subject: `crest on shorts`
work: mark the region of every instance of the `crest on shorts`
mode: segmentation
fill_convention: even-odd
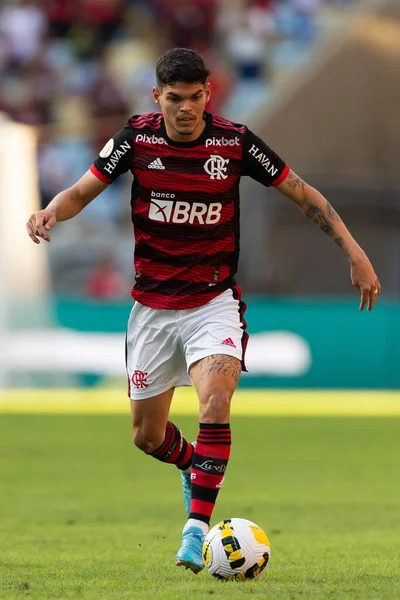
[[[140,370],[136,369],[133,374],[131,378],[132,384],[138,389],[143,389],[148,387],[147,378],[148,372],[144,372]]]

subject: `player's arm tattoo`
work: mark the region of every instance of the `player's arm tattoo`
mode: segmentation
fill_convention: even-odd
[[[343,250],[345,249],[345,242],[343,238],[342,237],[338,237],[334,239],[335,243]]]
[[[285,181],[289,187],[293,190],[300,188],[302,192],[304,192],[305,184],[305,182],[292,171],[290,171],[288,176]]]
[[[211,355],[203,359],[200,363],[201,375],[200,379],[204,380],[212,373],[232,378],[237,382],[239,381],[241,373],[241,364],[239,360],[233,357],[225,355]]]
[[[332,206],[319,191],[305,183],[296,173],[290,170],[288,175],[280,187],[280,190],[297,204],[301,211],[327,235],[332,238],[339,247],[346,252],[348,251],[348,242],[343,235],[343,224],[342,220],[336,211]]]
[[[324,199],[326,204],[324,209],[323,204],[313,202],[315,201],[308,199],[307,198],[303,211],[307,217],[315,223],[325,233],[330,237],[335,238],[335,242],[339,245],[344,241],[336,235],[337,233],[335,227],[335,222],[342,222],[341,218],[328,201]],[[336,240],[341,240],[340,243]]]

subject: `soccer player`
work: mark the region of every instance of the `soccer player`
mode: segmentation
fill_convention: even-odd
[[[243,369],[247,335],[240,289],[235,282],[239,250],[239,185],[241,176],[250,176],[265,186],[272,186],[293,201],[308,218],[322,229],[348,256],[352,283],[361,291],[360,309],[372,309],[380,292],[380,284],[370,262],[327,200],[315,189],[306,183],[262,140],[243,125],[231,122],[204,111],[211,94],[209,73],[200,55],[190,49],[177,48],[167,51],[158,59],[156,68],[157,86],[153,90],[153,97],[161,112],[133,116],[123,128],[110,139],[90,168],[76,184],[57,195],[46,208],[32,215],[26,226],[33,242],[50,241],[49,232],[57,223],[74,217],[120,175],[130,170],[133,175],[131,201],[135,243],[135,282],[131,293],[135,301],[128,323],[126,353],[134,442],[143,452],[163,462],[176,465],[181,472],[188,520],[183,529],[181,545],[175,561],[196,573],[203,568],[202,545],[229,460],[231,443],[230,402]],[[199,400],[199,433],[195,444],[189,443],[168,417],[174,389],[193,381]]]

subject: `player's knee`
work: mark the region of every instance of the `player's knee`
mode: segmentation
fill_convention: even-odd
[[[160,443],[160,441],[154,437],[149,435],[145,432],[139,429],[134,429],[133,434],[133,441],[136,447],[145,453],[149,454],[153,452],[162,444],[162,439]]]
[[[219,423],[223,423],[229,421],[231,398],[231,393],[224,391],[217,391],[209,394],[206,399],[202,403],[201,418],[202,422]]]

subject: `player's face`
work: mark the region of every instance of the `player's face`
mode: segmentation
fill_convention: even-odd
[[[161,89],[153,88],[153,96],[156,103],[160,105],[165,121],[168,136],[175,141],[192,141],[198,138],[201,134],[205,126],[203,115],[206,104],[210,98],[211,92],[210,84],[178,82],[171,86],[166,86]]]

